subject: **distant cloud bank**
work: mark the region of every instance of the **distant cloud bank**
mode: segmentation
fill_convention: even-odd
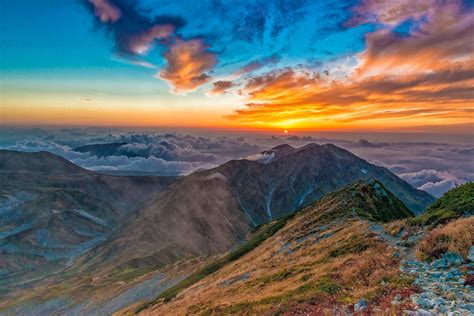
[[[372,163],[384,166],[415,187],[428,192],[436,196],[440,196],[452,187],[470,181],[474,181],[474,146],[467,144],[458,145],[434,142],[384,141],[375,141],[362,138],[355,140],[316,137],[308,135],[288,135],[272,136],[261,134],[235,135],[221,135],[214,133],[207,135],[199,135],[187,133],[128,132],[116,130],[92,129],[62,129],[50,130],[32,129],[28,131],[11,131],[0,136],[0,148],[30,152],[39,151],[48,151],[61,156],[87,169],[106,172],[135,172],[168,175],[188,174],[197,170],[215,167],[232,159],[272,160],[270,156],[260,154],[265,150],[284,143],[297,147],[310,143],[333,143],[348,150]],[[89,144],[115,144],[112,150],[105,150],[100,145],[89,152],[81,152],[74,149]]]

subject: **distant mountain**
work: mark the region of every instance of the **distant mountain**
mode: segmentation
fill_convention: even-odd
[[[72,259],[102,242],[124,223],[135,216],[134,211],[142,207],[147,200],[158,195],[166,187],[177,179],[172,177],[118,177],[99,174],[83,169],[62,158],[47,152],[29,153],[1,150],[0,158],[0,289],[12,285],[17,287],[24,283],[39,279],[72,263]]]
[[[415,189],[385,168],[373,165],[343,149],[331,144],[323,145],[313,144],[297,149],[287,145],[279,146],[263,153],[261,161],[234,160],[214,169],[193,174],[183,178],[167,188],[160,196],[150,202],[141,210],[139,216],[122,227],[108,240],[82,258],[78,264],[89,269],[122,269],[152,266],[159,267],[188,256],[206,255],[225,251],[245,238],[247,234],[257,226],[291,213],[348,184],[361,179],[375,179],[381,182],[416,213],[422,212],[435,199],[428,193]]]
[[[77,152],[88,153],[89,153],[98,157],[104,157],[118,155],[118,152],[121,147],[128,144],[125,142],[121,142],[117,143],[113,143],[95,144],[86,145],[74,148],[73,150]]]
[[[117,314],[137,313],[145,315],[183,315],[190,314],[249,315],[298,314],[313,315],[346,314],[345,306],[371,294],[371,310],[376,314],[384,314],[386,307],[383,298],[404,287],[409,287],[409,283],[400,276],[399,267],[400,261],[393,256],[393,249],[376,234],[385,222],[414,216],[398,198],[377,181],[359,181],[325,197],[290,217],[283,218],[263,226],[244,244],[200,269],[173,287],[163,292],[153,301],[126,309]]]

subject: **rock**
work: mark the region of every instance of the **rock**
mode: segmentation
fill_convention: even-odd
[[[474,313],[474,304],[467,304],[462,307],[467,310],[471,313]]]
[[[464,262],[464,258],[460,255],[456,253],[452,252],[446,252],[443,256],[444,261],[445,259],[448,266],[456,266],[460,265]]]
[[[474,246],[471,246],[470,249],[468,256],[467,260],[468,259],[470,261],[474,261]]]
[[[397,259],[401,258],[401,256],[399,252],[393,252],[392,257]]]
[[[455,268],[451,268],[445,275],[445,277],[447,280],[451,280],[456,278],[462,275],[461,271],[459,269]]]
[[[436,311],[439,313],[445,313],[449,310],[443,305],[438,305]]]
[[[368,311],[368,305],[366,300],[364,299],[360,299],[354,306],[354,310],[355,312],[359,312]]]
[[[414,299],[414,303],[418,305],[419,307],[429,309],[433,308],[434,304],[432,301],[427,298],[424,298],[420,296]]]
[[[415,315],[420,316],[429,316],[433,315],[432,313],[424,309],[419,308],[416,313]]]
[[[447,261],[443,258],[435,260],[431,263],[431,267],[437,269],[446,269],[448,266]]]
[[[393,299],[391,303],[393,305],[397,305],[401,303],[402,297],[400,294],[396,294]]]

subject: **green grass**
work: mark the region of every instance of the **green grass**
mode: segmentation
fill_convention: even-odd
[[[181,291],[217,271],[227,264],[240,258],[258,246],[268,238],[272,236],[286,224],[286,222],[295,214],[291,214],[283,217],[275,221],[262,226],[250,239],[225,256],[216,260],[216,261],[204,267],[200,270],[193,273],[183,280],[174,286],[163,292],[155,299],[139,307],[134,313],[138,313],[143,310],[156,304],[161,300],[168,301],[174,298]]]
[[[304,303],[313,300],[318,300],[322,301],[328,297],[328,295],[335,295],[343,291],[342,287],[328,276],[325,276],[320,279],[306,283],[293,290],[288,291],[277,295],[266,297],[257,301],[251,302],[244,302],[225,307],[222,311],[222,314],[226,315],[231,314],[245,314],[249,313],[254,314],[255,310],[258,306],[269,306],[278,307],[278,311],[284,311],[286,307],[293,302]]]
[[[317,281],[315,285],[315,288],[320,291],[331,295],[335,295],[341,291],[341,286],[335,282],[335,281],[328,277],[324,277]]]
[[[414,226],[437,226],[448,222],[468,214],[472,215],[474,211],[474,182],[470,182],[452,189],[445,193],[445,194],[429,207],[427,211],[418,217],[409,220],[407,224]]]
[[[345,255],[351,253],[360,253],[370,248],[370,243],[369,245],[368,241],[361,237],[357,236],[355,237],[347,240],[341,243],[337,248],[330,251],[329,254],[330,257],[337,257],[343,255]]]
[[[355,211],[358,215],[367,219],[384,223],[399,219],[402,219],[414,216],[414,215],[395,195],[385,188],[381,182],[374,180],[368,182],[368,185],[363,185],[360,190],[354,191],[356,196],[353,196],[353,200]]]

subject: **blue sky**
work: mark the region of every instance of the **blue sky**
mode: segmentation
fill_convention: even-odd
[[[155,1],[149,0],[140,2],[140,9],[154,8],[145,14],[150,17],[157,15],[172,15],[181,17],[187,22],[180,32],[184,38],[204,37],[206,41],[219,56],[219,66],[214,70],[218,73],[229,69],[235,70],[253,60],[270,56],[275,54],[281,57],[281,64],[316,60],[322,62],[359,51],[364,50],[363,34],[373,27],[367,25],[346,29],[342,25],[351,14],[346,10],[351,5],[343,2],[332,4],[313,3],[304,6],[304,1],[281,1],[281,7],[274,5],[269,1],[255,1],[251,6],[249,1],[225,1],[221,8],[216,6],[214,1],[178,1],[171,4],[167,1]],[[56,0],[36,1],[27,0],[9,1],[2,0],[1,27],[0,40],[2,44],[1,70],[3,75],[24,77],[39,76],[49,78],[103,78],[107,80],[117,75],[123,79],[148,78],[152,71],[127,64],[126,61],[115,56],[113,37],[106,31],[94,23],[94,18],[81,1],[73,0],[60,1]],[[157,48],[142,58],[163,66],[164,61]],[[253,13],[262,11],[265,16],[265,25],[251,19]],[[289,12],[282,12],[285,6],[294,6],[297,10],[293,15]]]
[[[136,117],[151,109],[153,115],[167,117],[166,125],[185,125],[192,121],[189,117],[181,120],[184,111],[194,111],[204,127],[217,119],[219,126],[249,126],[324,129],[355,121],[360,117],[368,118],[381,111],[388,117],[401,110],[406,112],[405,121],[389,121],[392,126],[419,125],[423,122],[404,109],[405,104],[399,104],[394,108],[388,108],[386,97],[374,102],[357,95],[347,96],[355,102],[336,100],[314,104],[314,99],[325,99],[320,95],[322,88],[335,83],[345,86],[345,90],[352,91],[368,76],[360,76],[360,68],[373,77],[387,72],[379,65],[386,59],[396,60],[396,64],[384,65],[389,68],[414,69],[413,63],[421,64],[416,74],[435,71],[435,59],[428,65],[421,58],[408,62],[403,47],[415,47],[421,53],[450,61],[449,71],[460,58],[465,58],[470,45],[466,35],[448,35],[469,27],[473,22],[472,1],[455,0],[448,3],[431,0],[422,1],[415,8],[408,0],[390,1],[361,0],[329,1],[295,0],[226,1],[98,0],[0,0],[0,65],[3,122],[35,124],[35,117],[24,118],[27,112],[38,113],[37,123],[51,122],[61,116],[44,118],[40,112],[60,111],[64,107],[65,124],[74,124],[74,115],[81,114],[81,106],[89,112],[79,124],[101,124],[100,120],[90,120],[92,116],[119,115],[111,112],[115,106],[130,113],[137,109]],[[289,86],[280,82],[284,78],[298,84],[304,82],[311,95],[289,102],[294,108],[280,102],[285,91],[270,92],[282,86],[290,92]],[[444,110],[443,124],[467,124],[462,118],[467,105],[459,106],[460,94],[451,96],[452,108]],[[423,42],[445,41],[440,46],[455,45],[455,54],[439,49],[439,56],[428,52],[437,46],[420,44],[423,36],[428,38]],[[447,21],[452,18],[460,23],[446,25],[445,30],[436,26],[439,20]],[[126,125],[126,115],[104,123]],[[378,81],[387,81],[403,72],[397,70]],[[378,45],[385,41],[393,46],[384,51]],[[289,114],[275,122],[275,112]],[[411,102],[412,92],[402,100],[410,100],[411,108],[420,106]],[[427,120],[433,111],[425,104]],[[256,115],[254,104],[258,104],[261,111]],[[82,105],[79,101],[97,101]],[[356,123],[354,128],[360,128],[363,123]],[[452,120],[454,110],[458,118]],[[369,64],[379,66],[370,69]],[[155,125],[164,123],[158,119]],[[344,107],[344,111],[334,109]]]

